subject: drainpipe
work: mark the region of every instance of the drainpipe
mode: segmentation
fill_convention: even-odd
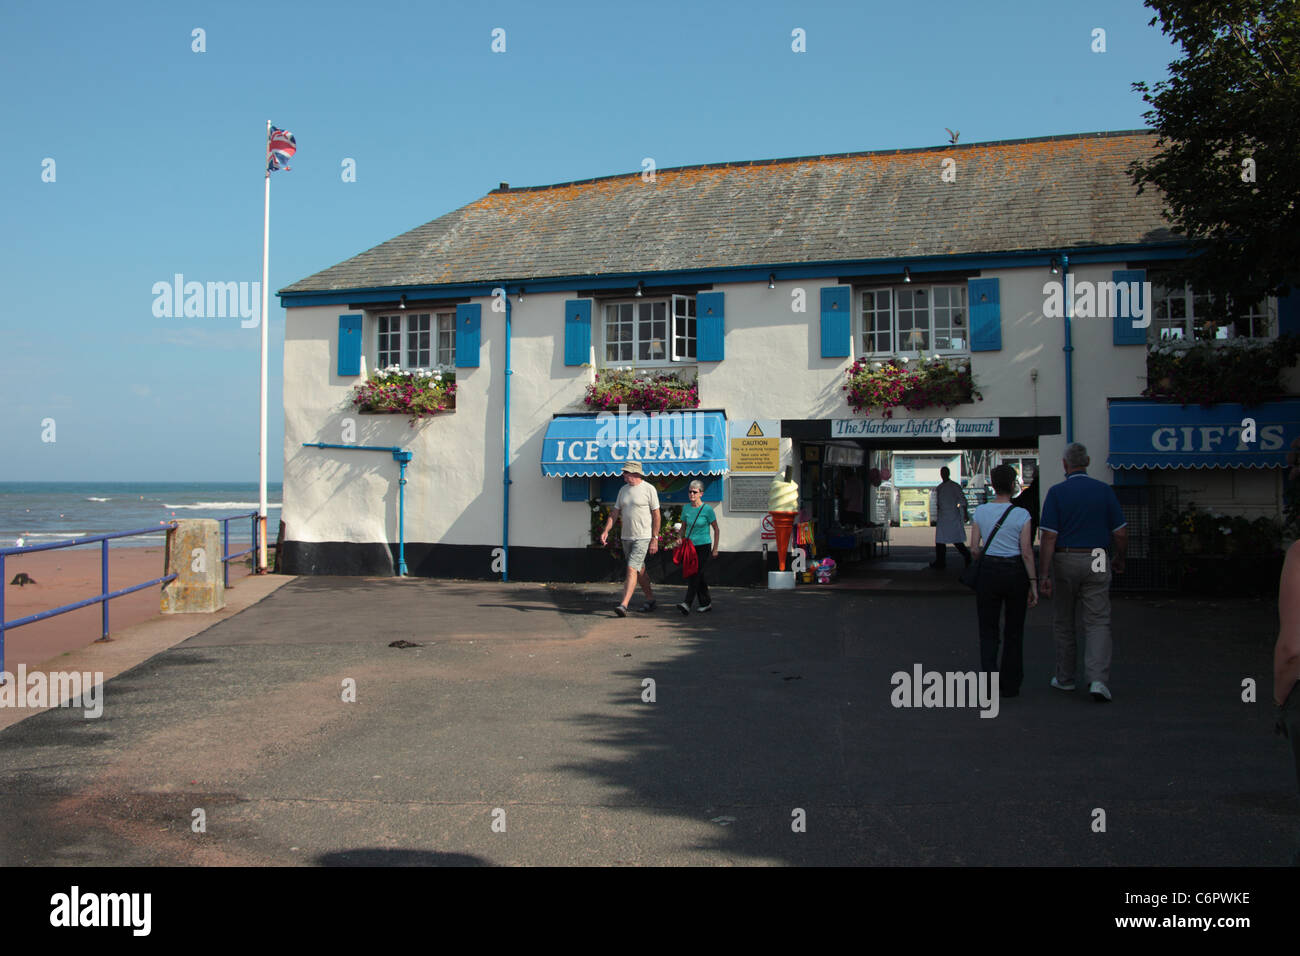
[[[502,582],[508,582],[509,512],[511,479],[510,470],[511,378],[512,374],[511,359],[512,308],[508,290],[505,292],[505,356],[504,389],[503,468],[503,519],[502,542]]]
[[[399,487],[399,545],[398,576],[407,576],[408,571],[404,556],[404,492],[406,467],[413,457],[413,452],[394,446],[364,446],[352,444],[319,443],[303,443],[303,447],[310,447],[361,450],[390,452],[400,466]]]
[[[1065,380],[1066,438],[1067,445],[1073,442],[1073,401],[1072,356],[1073,350],[1071,332],[1072,290],[1072,283],[1069,273],[1069,255],[1061,254],[1064,307],[1064,330]]]

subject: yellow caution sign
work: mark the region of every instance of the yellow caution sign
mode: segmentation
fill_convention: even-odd
[[[742,419],[729,422],[730,456],[730,471],[740,473],[756,473],[771,474],[780,471],[780,422],[776,420],[751,420]]]

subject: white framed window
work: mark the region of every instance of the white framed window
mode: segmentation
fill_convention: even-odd
[[[1222,341],[1239,338],[1267,339],[1277,337],[1276,300],[1271,297],[1241,309],[1235,309],[1229,321],[1216,323],[1211,319],[1210,306],[1214,295],[1194,290],[1189,285],[1168,287],[1156,285],[1152,289],[1153,304],[1152,319],[1148,337],[1153,343],[1177,341]]]
[[[401,343],[402,315],[380,315],[378,319],[378,336],[377,367],[382,369],[401,365],[402,352]]]
[[[456,318],[455,312],[437,313],[437,362],[440,366],[451,367],[455,365]]]
[[[430,314],[425,313],[408,317],[406,330],[407,354],[406,368],[427,368],[431,362],[430,333],[432,318]]]
[[[672,298],[673,327],[670,359],[674,361],[682,361],[696,358],[697,335],[696,330],[696,302],[693,296],[674,294]]]
[[[455,366],[455,313],[402,312],[377,316],[377,369],[396,367],[412,370]]]
[[[969,352],[969,319],[965,284],[924,286],[909,283],[901,286],[863,290],[861,294],[860,330],[862,355],[889,355],[925,352],[964,353]]]
[[[697,354],[697,325],[695,296],[689,295],[673,295],[662,299],[645,298],[604,303],[602,307],[602,325],[604,360],[605,365],[666,366],[694,361]]]
[[[877,290],[868,290],[863,293],[863,353],[888,353],[893,351],[893,323],[892,292],[888,288]]]

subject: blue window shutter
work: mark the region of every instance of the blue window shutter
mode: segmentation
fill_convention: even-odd
[[[724,357],[725,319],[724,292],[703,292],[696,295],[696,303],[697,361],[722,361]]]
[[[578,477],[562,477],[562,500],[568,502],[587,502],[590,498],[590,481],[588,477],[576,476]]]
[[[481,303],[459,304],[456,310],[456,367],[480,367],[480,345]]]
[[[850,354],[851,336],[851,289],[847,286],[823,287],[820,291],[821,329],[821,357],[826,358],[846,357]]]
[[[564,307],[564,365],[569,366],[580,366],[590,362],[592,303],[591,299],[566,300]]]
[[[1128,345],[1145,345],[1147,341],[1147,327],[1133,327],[1134,319],[1138,318],[1143,308],[1149,308],[1151,304],[1144,301],[1145,293],[1145,270],[1113,270],[1112,279],[1117,287],[1116,301],[1117,305],[1113,319],[1113,344],[1117,346]],[[1128,291],[1118,292],[1120,283],[1136,283],[1138,301],[1131,301]],[[1104,305],[1098,301],[1097,306],[1099,311]],[[1151,317],[1148,313],[1147,318],[1148,323]],[[1124,287],[1131,290],[1132,286]]]
[[[1293,285],[1288,296],[1280,296],[1277,303],[1278,325],[1278,336],[1289,334],[1294,335],[1300,335],[1300,285]]]
[[[338,363],[337,368],[339,376],[359,376],[361,372],[362,340],[362,324],[363,316],[358,314],[339,315],[338,340]]]
[[[999,278],[968,279],[968,296],[971,351],[997,351],[1002,349]]]

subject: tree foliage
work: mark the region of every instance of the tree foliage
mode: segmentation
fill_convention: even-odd
[[[1192,242],[1195,253],[1178,267],[1179,276],[1201,290],[1225,293],[1242,306],[1300,283],[1300,4],[1293,0],[1146,0],[1146,5],[1157,13],[1151,22],[1182,47],[1182,56],[1169,65],[1169,78],[1151,87],[1144,83],[1133,84],[1152,108],[1144,117],[1158,134],[1157,152],[1149,161],[1134,163],[1130,172],[1141,193],[1147,185],[1157,187],[1165,198],[1167,218]],[[1231,313],[1223,297],[1217,296],[1213,306],[1220,319]]]

